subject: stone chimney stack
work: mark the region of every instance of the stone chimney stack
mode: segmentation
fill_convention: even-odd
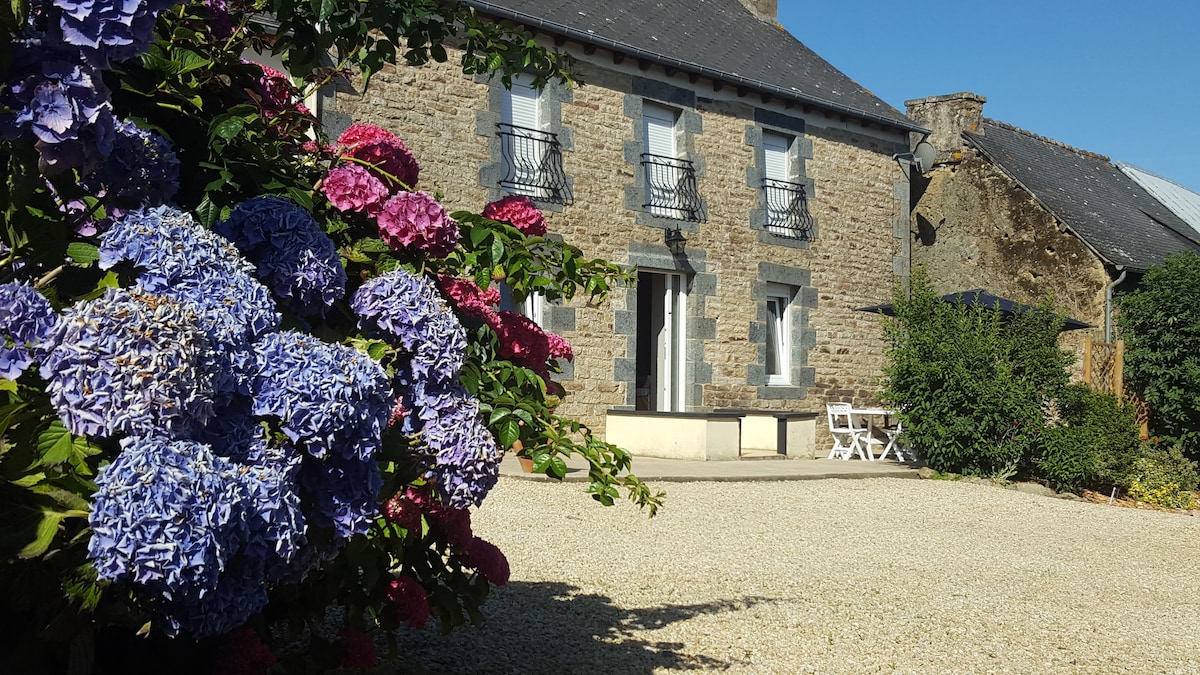
[[[929,97],[905,101],[907,115],[910,119],[933,132],[927,140],[937,149],[936,163],[955,161],[961,158],[964,144],[961,134],[965,131],[982,134],[983,107],[987,98],[968,92]]]
[[[778,0],[738,0],[759,19],[771,23],[777,23]]]

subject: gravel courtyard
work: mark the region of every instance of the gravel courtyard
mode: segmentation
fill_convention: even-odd
[[[722,670],[735,673],[1200,673],[1200,519],[1187,515],[1120,508],[1041,497],[977,484],[895,479],[659,484],[668,492],[666,508],[651,521],[626,502],[604,509],[584,494],[582,484],[551,484],[504,478],[473,518],[476,532],[508,553],[513,581],[493,592],[485,606],[485,623],[443,637],[434,630],[401,633],[402,650],[431,673],[653,673],[686,670]]]

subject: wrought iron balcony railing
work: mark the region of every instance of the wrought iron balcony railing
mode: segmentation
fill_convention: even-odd
[[[646,176],[647,190],[647,202],[642,206],[651,214],[662,217],[697,222],[704,222],[706,216],[698,190],[694,166],[692,161],[645,153],[641,155],[642,165]]]
[[[806,241],[811,240],[815,222],[808,209],[806,191],[803,184],[773,179],[763,179],[763,187],[766,199],[767,222],[766,227],[768,232],[781,237]]]
[[[499,184],[509,192],[525,195],[541,201],[563,204],[572,203],[573,197],[563,168],[561,147],[556,134],[503,123],[497,125],[501,144],[501,154],[507,171]]]

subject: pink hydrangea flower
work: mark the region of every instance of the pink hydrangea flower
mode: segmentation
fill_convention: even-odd
[[[424,627],[429,619],[430,613],[426,591],[415,579],[407,575],[402,575],[390,582],[387,594],[388,600],[393,603],[399,621],[413,628],[419,629]]]
[[[567,340],[557,334],[550,332],[546,332],[547,339],[550,357],[558,359],[564,359],[569,362],[573,361],[573,349]]]
[[[377,214],[389,196],[388,190],[382,182],[363,166],[356,164],[343,164],[329,171],[322,183],[321,189],[334,207],[341,211],[363,212],[372,215]]]
[[[394,249],[409,247],[424,251],[433,257],[446,257],[454,248],[460,235],[457,224],[431,195],[423,192],[402,192],[386,201],[377,216],[381,239]]]
[[[483,216],[490,219],[511,224],[527,236],[544,236],[547,231],[547,224],[543,214],[529,197],[518,195],[511,195],[486,205],[482,212]]]
[[[492,286],[485,292],[472,280],[456,278],[446,275],[438,275],[439,286],[446,295],[452,300],[454,305],[465,315],[477,318],[489,323],[494,320],[495,311],[491,309],[501,301],[500,291]]]
[[[276,656],[253,629],[242,627],[223,636],[220,640],[213,671],[230,675],[266,675],[276,663]]]
[[[451,545],[465,548],[470,543],[472,536],[470,513],[467,509],[436,505],[429,510],[431,533],[434,539]]]
[[[474,567],[490,584],[497,586],[503,586],[508,583],[510,576],[510,566],[503,552],[496,546],[476,536],[471,541],[465,550],[464,562],[470,567]]]
[[[403,398],[397,398],[388,422],[388,426],[392,426],[399,422],[403,421],[409,414],[410,412],[403,404]]]
[[[337,140],[337,144],[343,157],[350,157],[369,166],[391,190],[401,186],[410,190],[415,188],[419,175],[419,167],[412,154],[401,140],[393,134],[375,125],[355,124],[342,133]]]
[[[403,528],[411,533],[421,534],[421,509],[417,503],[398,492],[384,503],[381,512],[386,520]]]
[[[497,334],[499,339],[499,356],[543,373],[550,355],[550,348],[546,333],[532,320],[519,313],[508,311],[501,311],[496,314],[496,320],[489,324]]]
[[[370,669],[377,667],[377,654],[374,644],[368,636],[350,628],[343,628],[338,632],[343,652],[339,667],[346,669]]]

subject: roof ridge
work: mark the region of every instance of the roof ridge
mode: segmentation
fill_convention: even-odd
[[[989,118],[984,118],[983,122],[989,124],[1011,131],[1025,135],[1045,143],[1063,148],[1067,150],[1088,158],[1096,159],[1108,162],[1113,162],[1109,156],[1104,155],[1072,146],[1066,143],[1047,137],[1043,136],[1008,123]]]

